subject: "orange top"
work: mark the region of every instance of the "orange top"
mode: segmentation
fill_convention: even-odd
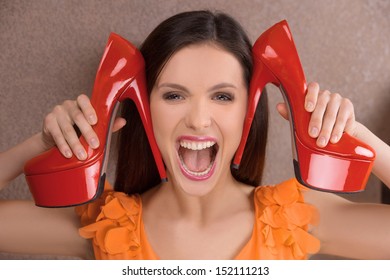
[[[274,186],[261,186],[256,188],[254,197],[255,213],[255,220],[251,238],[234,259],[306,259],[308,254],[316,253],[320,246],[320,241],[308,233],[308,225],[317,222],[317,210],[311,205],[304,203],[302,191],[306,189],[294,179],[289,180]],[[81,224],[80,235],[85,238],[92,239],[95,259],[118,259],[155,260],[159,259],[148,242],[142,218],[142,202],[139,194],[129,196],[121,192],[107,191],[100,198],[91,203],[77,207],[76,211],[81,218]]]

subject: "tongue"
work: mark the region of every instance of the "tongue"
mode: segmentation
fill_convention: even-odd
[[[196,150],[198,151],[182,148],[181,149],[181,155],[186,166],[190,171],[197,172],[202,172],[206,170],[209,166],[211,162],[211,148],[200,150]]]

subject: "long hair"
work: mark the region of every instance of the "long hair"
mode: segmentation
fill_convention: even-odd
[[[141,45],[140,50],[145,60],[146,70],[146,81],[149,94],[164,66],[172,55],[188,45],[206,43],[210,42],[222,47],[235,56],[243,68],[245,80],[248,90],[253,66],[250,40],[239,23],[231,17],[223,13],[215,13],[208,11],[192,11],[178,14],[167,19],[155,28]],[[116,175],[115,190],[124,192],[128,194],[141,193],[160,183],[160,179],[150,146],[139,115],[133,101],[124,101],[122,105],[122,117],[126,118],[128,124],[119,132],[118,147],[118,157]],[[245,148],[239,170],[231,169],[232,174],[236,180],[251,185],[256,186],[260,184],[263,172],[268,126],[268,104],[266,94],[263,93],[258,105]]]

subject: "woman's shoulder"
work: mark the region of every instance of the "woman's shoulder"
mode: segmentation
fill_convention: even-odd
[[[89,203],[82,205],[76,207],[75,210],[80,218],[82,227],[101,220],[108,219],[120,219],[124,214],[128,214],[132,216],[140,214],[141,204],[141,199],[139,194],[128,195],[122,192],[118,192],[113,190],[112,186],[107,182],[106,182],[104,191],[102,195],[93,201]]]
[[[268,185],[260,186],[256,187],[255,192],[255,205],[262,209],[280,207],[285,211],[290,210],[294,210],[295,214],[302,217],[307,216],[312,216],[312,219],[306,218],[313,222],[317,221],[317,212],[315,207],[309,203],[305,202],[305,194],[309,189],[298,182],[294,177],[290,179],[285,181],[274,185]]]
[[[265,185],[256,187],[255,192],[255,197],[259,199],[263,203],[266,205],[272,204],[276,204],[283,205],[290,204],[296,202],[304,202],[304,192],[308,190],[305,186],[301,185],[294,177],[290,179],[277,184],[271,185]]]
[[[316,225],[319,219],[317,209],[312,205],[305,202],[304,194],[308,189],[302,185],[294,178],[293,178],[278,184],[261,186],[255,189],[254,201],[258,220],[256,222],[262,224],[261,228],[265,229],[265,235],[266,244],[271,251],[280,245],[284,246],[288,243],[294,258],[304,258],[306,253],[316,253],[319,249],[319,241],[313,236],[307,232],[309,225]]]
[[[79,234],[84,238],[93,240],[93,245],[100,249],[94,249],[96,259],[106,259],[121,253],[130,252],[130,255],[139,249],[139,244],[140,226],[142,211],[141,198],[139,194],[129,195],[122,192],[118,192],[111,190],[106,190],[101,197],[91,203],[75,208],[80,217],[82,226],[79,230]]]

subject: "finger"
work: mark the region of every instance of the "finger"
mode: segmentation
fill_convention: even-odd
[[[284,119],[289,120],[289,116],[287,106],[285,103],[278,103],[276,107],[276,108],[279,113]]]
[[[67,158],[68,158],[72,157],[72,153],[70,148],[65,139],[59,127],[56,119],[54,115],[55,114],[49,113],[45,118],[43,127],[42,132],[43,130],[43,137],[46,144],[47,142],[49,148],[53,146],[52,143],[57,146],[60,152]]]
[[[327,105],[329,101],[330,97],[330,92],[328,91],[323,91],[325,92],[321,92],[317,99],[316,106],[313,112],[312,112],[309,124],[308,131],[310,136],[314,138],[318,137],[322,127],[323,120]]]
[[[91,147],[94,149],[98,148],[100,143],[99,144],[99,139],[97,135],[86,118],[84,114],[77,105],[75,102],[73,106],[69,104],[68,111],[69,116],[72,123],[76,124],[76,125],[85,139],[89,145]]]
[[[336,144],[341,137],[344,131],[351,135],[354,135],[354,133],[356,126],[355,118],[354,109],[352,102],[348,99],[344,98],[341,103],[340,109],[334,129],[332,133],[332,138],[334,138],[335,139],[331,142]]]
[[[355,119],[355,117],[354,115],[350,117],[347,121],[344,131],[350,135],[353,136],[357,137],[356,136],[355,134],[357,123]]]
[[[314,82],[312,82],[308,84],[307,91],[305,98],[305,109],[309,112],[313,112],[316,106],[316,105],[318,98],[320,87],[319,89],[319,84]]]
[[[72,157],[72,153],[71,149],[65,140],[65,138],[64,138],[61,130],[58,125],[57,125],[53,127],[52,130],[51,134],[56,144],[56,145],[60,151],[66,158],[70,158]]]
[[[353,136],[355,136],[354,135],[356,128],[356,122],[354,108],[353,103],[348,98],[344,98],[343,101],[342,106],[343,104],[343,110],[345,107],[345,110],[349,112],[349,117],[347,120],[346,125],[344,131]]]
[[[118,117],[114,122],[112,130],[112,132],[116,132],[125,126],[127,122],[126,121],[124,118]]]
[[[90,125],[93,125],[97,123],[97,121],[98,121],[96,112],[93,107],[90,101],[89,97],[84,94],[82,94],[77,97],[77,100],[76,100],[79,107],[85,116],[85,117]]]
[[[322,127],[317,140],[317,145],[321,147],[325,147],[328,143],[334,128],[336,122],[340,107],[341,101],[342,99],[340,95],[336,93],[330,95],[329,101],[326,108],[325,114],[323,120]]]
[[[82,146],[75,130],[73,126],[73,124],[69,116],[65,115],[59,115],[57,119],[59,127],[62,133],[65,140],[70,147],[71,149],[78,159],[82,160],[86,159],[87,155],[85,150],[83,146]]]

